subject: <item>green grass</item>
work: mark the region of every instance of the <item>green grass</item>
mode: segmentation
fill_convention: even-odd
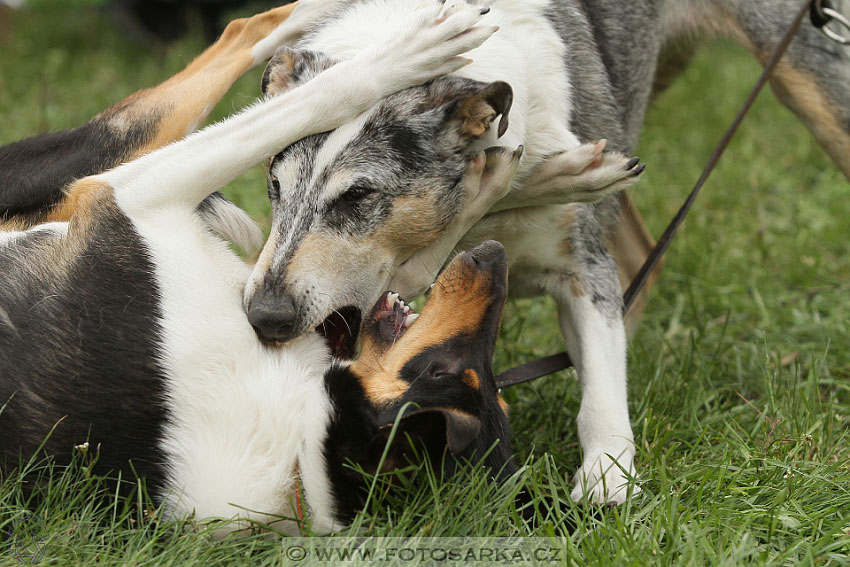
[[[643,494],[619,509],[604,509],[595,518],[576,506],[543,522],[534,535],[559,534],[568,523],[578,526],[565,545],[574,563],[609,565],[850,565],[850,348],[850,256],[848,183],[797,120],[766,92],[759,100],[674,243],[630,351],[630,403]],[[202,48],[198,39],[187,40],[167,50],[149,51],[126,42],[94,8],[82,6],[70,12],[40,5],[38,11],[14,13],[0,44],[0,144],[36,133],[79,125],[109,104],[171,75]],[[74,473],[58,476],[37,512],[47,531],[45,564],[285,564],[279,542],[257,536],[214,541],[193,523],[156,522],[148,504],[115,500],[100,509],[92,504],[103,486],[80,465]],[[699,55],[679,81],[656,101],[648,115],[639,154],[650,167],[633,195],[654,234],[659,234],[695,180],[714,145],[754,81],[759,68],[740,48],[718,43]],[[528,534],[510,509],[515,485],[495,487],[480,475],[440,485],[421,467],[406,491],[388,497],[379,493],[356,522],[371,535],[496,536]],[[524,479],[537,491],[568,503],[572,475],[580,459],[575,423],[580,394],[571,373],[563,373],[508,391],[515,449],[528,466]],[[508,305],[496,359],[498,369],[563,349],[550,300],[517,301]],[[263,222],[269,223],[262,168],[256,168],[232,184],[227,193]],[[15,476],[0,484],[0,534],[24,513]],[[214,113],[221,117],[251,101],[258,91],[259,70],[240,81]],[[17,565],[7,541],[0,540],[0,565]]]

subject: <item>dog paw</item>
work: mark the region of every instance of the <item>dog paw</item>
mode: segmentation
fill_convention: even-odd
[[[642,490],[634,481],[636,477],[633,459],[633,452],[629,450],[620,454],[619,458],[614,459],[606,453],[585,456],[582,466],[577,472],[574,478],[575,486],[571,494],[573,501],[578,502],[586,501],[595,504],[623,504],[630,492],[633,497]]]
[[[469,228],[489,211],[495,203],[502,199],[511,189],[524,149],[521,145],[515,150],[500,146],[489,147],[485,152],[472,157],[463,179],[463,185],[467,193],[464,209],[459,219],[466,224],[465,229]]]
[[[545,194],[556,200],[554,193],[558,192],[562,203],[579,202],[593,202],[624,189],[636,182],[645,168],[645,164],[641,164],[639,158],[630,158],[618,152],[604,152],[607,141],[603,139],[595,143],[587,143],[548,157],[531,176],[527,182],[525,192],[532,194]]]
[[[421,84],[437,77],[456,71],[471,61],[459,55],[479,46],[496,31],[498,27],[477,25],[489,9],[463,3],[459,3],[448,7],[443,4],[433,3],[417,8],[398,26],[398,32],[391,42],[364,51],[358,57],[370,64],[370,74],[374,80],[385,79],[390,89],[387,94],[405,88]]]

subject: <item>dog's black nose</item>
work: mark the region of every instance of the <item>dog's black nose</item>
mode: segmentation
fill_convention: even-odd
[[[276,296],[273,300],[259,296],[256,296],[250,300],[247,310],[247,316],[250,323],[261,340],[268,342],[285,342],[295,337],[296,331],[296,308],[293,298],[288,295]]]
[[[489,240],[481,243],[468,252],[472,260],[478,267],[483,269],[499,267],[503,266],[506,262],[506,253],[504,247],[497,241]]]

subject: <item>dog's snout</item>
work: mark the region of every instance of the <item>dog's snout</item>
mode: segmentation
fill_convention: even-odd
[[[483,269],[499,267],[506,263],[506,255],[504,247],[498,242],[491,240],[481,243],[469,251],[470,256],[475,265]]]
[[[296,333],[296,318],[297,312],[293,298],[288,295],[283,295],[272,301],[262,298],[255,298],[251,300],[247,310],[247,316],[250,323],[261,340],[268,342],[285,342],[295,337]]]

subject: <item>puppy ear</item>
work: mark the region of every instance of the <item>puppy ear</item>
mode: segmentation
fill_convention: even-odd
[[[482,425],[480,420],[475,416],[453,408],[424,408],[406,412],[402,419],[395,441],[399,443],[399,432],[402,440],[405,433],[413,440],[423,440],[428,448],[438,439],[445,439],[445,444],[438,443],[444,447],[446,443],[450,451],[456,455],[462,453],[479,435]],[[391,422],[380,429],[384,435],[389,435],[392,426]]]
[[[487,85],[480,90],[466,97],[459,102],[456,115],[461,121],[460,131],[462,136],[477,139],[489,130],[490,124],[497,116],[501,116],[497,132],[499,138],[505,133],[508,127],[508,116],[512,103],[513,96],[511,86],[500,80]]]
[[[336,61],[318,52],[307,50],[290,48],[285,46],[278,49],[267,65],[263,75],[261,85],[263,94],[267,96],[273,96],[287,91],[307,82],[323,71],[334,65]]]

